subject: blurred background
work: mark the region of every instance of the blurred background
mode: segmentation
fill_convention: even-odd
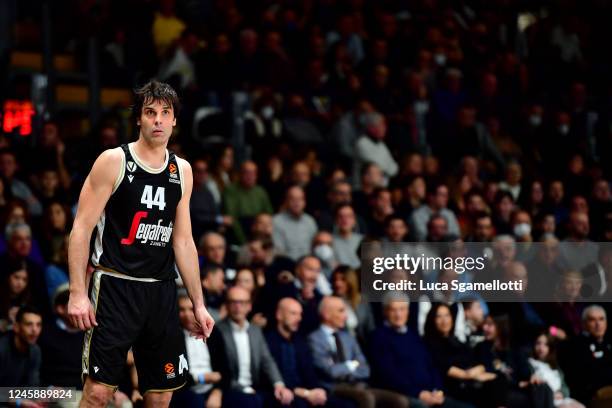
[[[281,292],[298,299],[305,312],[299,331],[305,335],[319,326],[318,306],[323,295],[334,294],[346,300],[351,331],[368,356],[370,333],[386,327],[388,305],[369,303],[359,294],[359,246],[362,241],[481,242],[544,242],[549,249],[541,254],[507,253],[496,260],[501,276],[525,278],[575,299],[542,306],[525,303],[516,309],[483,306],[485,316],[511,316],[513,350],[531,349],[542,329],[572,350],[585,350],[585,359],[563,363],[573,396],[588,404],[599,387],[612,384],[612,345],[596,330],[589,333],[579,292],[583,284],[603,296],[612,293],[612,254],[593,243],[612,240],[612,86],[611,3],[607,1],[409,0],[0,0],[0,314],[2,332],[12,329],[20,306],[33,303],[51,326],[67,299],[66,243],[81,186],[95,159],[103,150],[136,140],[138,130],[130,120],[132,90],[153,78],[172,84],[183,103],[169,148],[190,161],[194,171],[192,226],[201,261],[203,286],[209,305],[225,318],[226,287],[245,284],[251,294],[253,323],[273,331]],[[450,304],[454,320],[466,306],[450,294],[412,304],[410,326],[422,335],[432,303]],[[563,260],[564,241],[581,244],[579,263]],[[304,274],[304,255],[314,261],[316,291],[307,290],[314,276]],[[373,368],[370,385],[384,386],[386,367]],[[43,383],[56,376],[43,348]],[[478,403],[478,394],[462,395],[456,397]],[[80,374],[79,354],[70,382]],[[544,266],[550,275],[528,275]],[[283,292],[278,286],[294,285],[295,292]],[[438,362],[443,377],[446,362]]]

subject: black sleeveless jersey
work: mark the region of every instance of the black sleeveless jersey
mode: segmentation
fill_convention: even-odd
[[[174,252],[172,246],[172,234],[177,206],[182,196],[183,186],[182,172],[174,154],[167,151],[165,165],[159,169],[152,169],[138,159],[130,145],[124,144],[122,148],[124,155],[123,165],[112,194],[99,220],[91,260],[93,265],[99,269],[116,272],[136,278],[150,278],[162,280],[172,279],[176,277]]]

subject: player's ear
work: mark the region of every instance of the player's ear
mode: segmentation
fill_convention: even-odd
[[[176,126],[176,116],[173,120],[173,126]]]

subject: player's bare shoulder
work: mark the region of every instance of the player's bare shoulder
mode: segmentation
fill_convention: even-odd
[[[98,187],[110,185],[116,187],[117,181],[120,180],[123,171],[125,159],[125,155],[121,147],[104,150],[96,160],[90,172],[89,177],[93,185]]]
[[[185,159],[182,158],[177,155],[175,156],[178,164],[181,168],[183,172],[188,172],[191,176],[192,171],[190,163]]]
[[[181,173],[181,177],[183,185],[183,193],[187,193],[190,194],[192,189],[193,181],[192,169],[190,163],[186,160],[178,156],[175,156]]]

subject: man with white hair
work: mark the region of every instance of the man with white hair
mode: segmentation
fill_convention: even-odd
[[[333,296],[326,296],[320,304],[321,327],[309,335],[308,339],[313,356],[313,361],[321,382],[326,389],[341,397],[350,399],[358,403],[360,407],[391,406],[398,407],[408,407],[408,398],[397,393],[386,390],[368,387],[366,383],[370,376],[370,367],[356,339],[344,329],[347,317],[345,303],[341,298]]]
[[[607,316],[605,311],[600,305],[592,305],[584,309],[582,316],[583,332],[569,343],[567,347],[560,355],[566,358],[561,361],[567,377],[567,381],[574,397],[587,405],[600,388],[612,385],[612,343],[606,338],[607,328]]]

